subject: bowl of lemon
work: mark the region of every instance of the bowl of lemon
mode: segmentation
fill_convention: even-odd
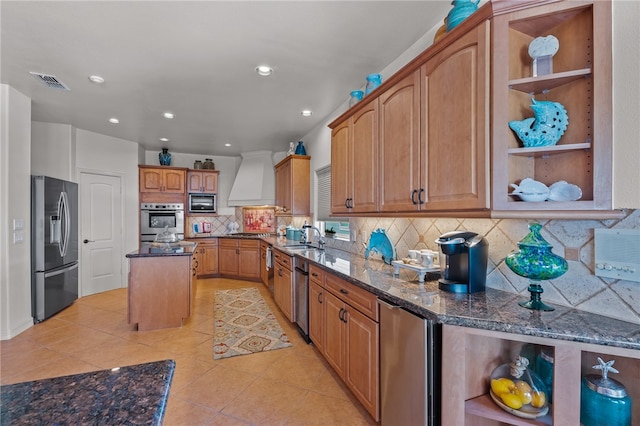
[[[533,419],[546,415],[549,410],[547,389],[542,381],[536,373],[528,368],[529,362],[527,358],[518,356],[514,362],[501,365],[494,370],[490,377],[490,395],[492,399],[499,407],[508,412],[519,417]]]

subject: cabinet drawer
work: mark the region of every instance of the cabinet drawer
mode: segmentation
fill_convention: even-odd
[[[325,279],[325,288],[333,293],[345,302],[357,309],[378,323],[379,320],[377,298],[375,295],[348,282],[331,274],[326,274]]]
[[[276,262],[282,265],[282,266],[290,271],[292,271],[293,265],[293,257],[285,254],[282,252],[278,250],[274,250],[273,253],[274,258],[275,262]]]
[[[310,281],[316,282],[320,286],[324,287],[324,275],[325,275],[323,270],[314,265],[309,265],[309,277]]]
[[[258,250],[260,246],[260,240],[247,239],[245,240],[239,240],[238,244],[240,249]]]

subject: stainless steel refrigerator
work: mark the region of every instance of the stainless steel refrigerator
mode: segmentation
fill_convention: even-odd
[[[32,176],[31,199],[31,232],[32,236],[31,253],[32,283],[32,315],[36,323],[45,320],[73,303],[78,297],[78,184],[45,176]]]

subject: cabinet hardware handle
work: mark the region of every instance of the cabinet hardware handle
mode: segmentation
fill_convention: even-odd
[[[347,295],[350,293],[348,291],[344,289],[340,289],[340,291],[339,289],[340,293]]]
[[[323,303],[322,298],[323,293],[321,292],[319,293],[318,294],[317,299],[320,304],[322,304]]]
[[[349,208],[349,198],[346,198],[345,200],[345,204],[344,202],[346,208]]]
[[[413,205],[416,205],[417,203],[415,199],[415,194],[416,196],[417,191],[418,190],[414,189],[411,194],[411,200]]]
[[[283,272],[282,269],[279,269],[278,272],[279,276],[283,276]]]
[[[349,312],[345,309],[342,309],[342,314],[340,318],[342,322],[347,323],[347,320],[346,316],[348,313]]]
[[[343,320],[343,318],[344,308],[340,308],[339,313],[339,318],[342,322]]]
[[[422,194],[424,193],[424,189],[422,187],[419,192],[418,198],[419,204],[424,204],[424,200],[422,198]]]
[[[318,274],[314,272],[315,273],[311,273],[311,274],[313,277],[317,277],[318,275]]]

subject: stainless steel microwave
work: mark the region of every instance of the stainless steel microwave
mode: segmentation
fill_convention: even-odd
[[[216,194],[210,193],[190,193],[188,197],[188,209],[189,213],[216,213],[217,204],[216,201]]]

